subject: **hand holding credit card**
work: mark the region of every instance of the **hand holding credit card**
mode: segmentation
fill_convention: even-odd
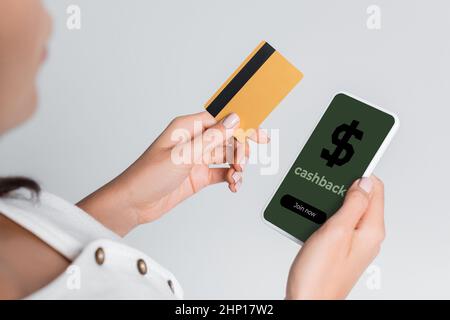
[[[240,116],[240,130],[235,133],[235,137],[241,142],[250,134],[251,130],[256,130],[270,113],[295,86],[303,77],[303,74],[268,43],[263,40],[257,47],[244,61],[239,67],[226,81],[221,87],[209,100],[205,106],[206,110],[219,121],[229,114],[234,112]]]

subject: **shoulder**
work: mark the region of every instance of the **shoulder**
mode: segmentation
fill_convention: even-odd
[[[26,194],[24,190],[20,190],[8,197],[0,199],[0,211],[8,218],[32,233],[59,252],[69,260],[73,260],[82,250],[85,246],[96,239],[103,238],[120,241],[120,237],[107,228],[83,210],[71,203],[53,194],[43,191],[37,199],[32,199]]]

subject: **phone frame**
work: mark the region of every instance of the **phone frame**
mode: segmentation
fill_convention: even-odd
[[[363,174],[363,177],[369,177],[372,173],[374,169],[383,155],[388,146],[398,130],[400,123],[399,119],[397,115],[389,111],[355,95],[349,93],[345,91],[338,91],[332,98],[329,103],[327,109],[333,100],[337,95],[342,94],[346,95],[361,102],[366,104],[387,114],[394,118],[394,124],[389,132],[386,136],[381,145],[377,151]],[[289,169],[286,173],[278,183],[276,187],[272,193],[270,198],[265,204],[261,212],[261,217],[264,223],[268,226],[284,236],[302,246],[304,242],[297,238],[265,219],[264,214],[267,207],[289,172]],[[312,128],[311,132],[308,137],[304,144],[291,163],[291,167],[300,153],[303,149],[312,134],[319,123],[322,117],[321,116],[316,125]]]

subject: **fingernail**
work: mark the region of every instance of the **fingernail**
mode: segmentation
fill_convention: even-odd
[[[235,113],[232,113],[226,117],[223,121],[223,124],[225,128],[230,129],[234,128],[239,122],[240,120],[239,116]]]
[[[232,177],[233,181],[237,184],[241,179],[242,177],[242,173],[237,171],[233,173]]]
[[[243,182],[239,181],[235,184],[235,190],[238,191],[242,183]]]
[[[372,189],[373,185],[372,179],[368,177],[362,177],[359,182],[359,187],[365,191],[365,192],[370,193]]]

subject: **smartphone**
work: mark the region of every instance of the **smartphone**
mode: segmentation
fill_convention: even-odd
[[[334,97],[298,156],[263,211],[263,218],[269,225],[289,238],[301,244],[307,240],[323,223],[339,209],[343,202],[347,190],[356,179],[365,176],[370,176],[376,165],[398,129],[399,121],[396,115],[370,103],[347,93],[338,93]]]

